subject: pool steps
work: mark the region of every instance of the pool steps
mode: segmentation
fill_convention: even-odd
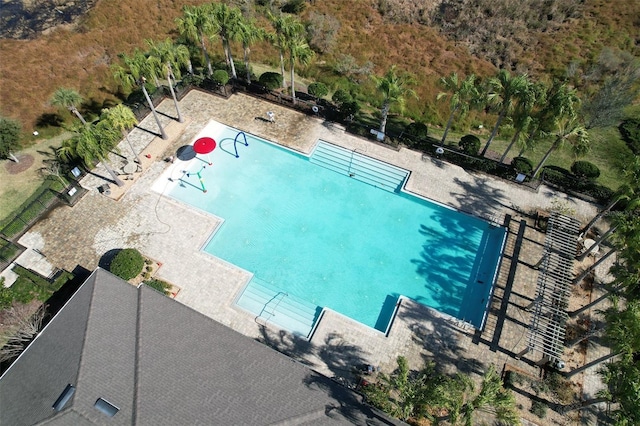
[[[382,161],[367,156],[361,151],[348,149],[323,141],[319,141],[310,158],[310,162],[382,189],[392,192],[398,192],[402,187],[409,172]]]
[[[256,321],[263,323],[272,323],[295,334],[301,335],[305,337],[309,336],[322,310],[319,306],[312,304],[278,289],[274,286],[255,277],[247,285],[235,304],[256,315]]]

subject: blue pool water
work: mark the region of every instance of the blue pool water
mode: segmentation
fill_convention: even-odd
[[[402,295],[443,312],[481,327],[506,231],[481,220],[402,192],[388,192],[312,163],[307,157],[247,135],[249,146],[237,144],[239,158],[235,158],[233,141],[238,131],[213,122],[201,136],[214,137],[219,146],[210,156],[212,167],[198,159],[186,164],[190,174],[170,191],[170,196],[223,218],[224,222],[205,247],[205,251],[253,273],[262,282],[312,304],[329,308],[367,325],[384,331],[398,296]],[[207,191],[201,191],[199,179],[194,173],[199,171]]]

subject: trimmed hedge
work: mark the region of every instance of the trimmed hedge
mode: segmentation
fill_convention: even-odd
[[[310,83],[307,89],[308,93],[313,96],[319,98],[321,98],[325,96],[329,93],[329,91],[327,87],[324,83],[319,82]]]
[[[516,157],[512,160],[511,165],[518,173],[527,174],[531,173],[533,170],[533,164],[531,160],[525,157]]]
[[[421,122],[413,122],[406,126],[405,132],[410,135],[414,137],[420,139],[425,139],[428,135],[428,129],[427,125]]]
[[[619,129],[621,135],[623,139],[634,154],[640,155],[640,119],[633,118],[631,119],[626,119],[620,124]]]
[[[171,286],[170,284],[164,281],[156,279],[151,279],[153,280],[145,281],[144,284],[168,296]]]
[[[212,73],[211,80],[218,84],[222,85],[226,85],[228,82],[230,78],[226,70],[225,70],[220,69],[216,70]]]
[[[283,82],[282,75],[278,73],[272,72],[266,72],[261,75],[259,79],[259,83],[265,87],[270,90],[275,90],[281,87]]]
[[[339,108],[341,104],[349,102],[353,99],[350,93],[347,91],[343,89],[337,89],[332,96],[332,101],[338,104]]]
[[[469,155],[477,156],[481,145],[481,141],[477,136],[473,135],[465,135],[460,139],[459,145],[463,152]]]
[[[145,264],[144,258],[138,250],[130,248],[121,250],[113,259],[110,266],[110,271],[115,275],[125,280],[128,280],[133,278],[140,274]]]
[[[600,175],[600,169],[594,164],[590,162],[586,161],[575,161],[571,167],[571,171],[579,178],[591,180],[598,178]]]

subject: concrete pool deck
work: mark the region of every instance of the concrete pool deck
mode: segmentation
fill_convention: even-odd
[[[112,186],[112,196],[105,196],[96,189],[104,183],[105,170],[99,168],[80,182],[90,191],[73,207],[59,207],[33,227],[20,241],[26,245],[35,240],[39,242],[38,251],[55,267],[72,270],[78,265],[93,271],[107,251],[134,246],[145,255],[163,263],[156,276],[182,288],[176,300],[248,336],[258,339],[300,360],[321,373],[348,380],[353,366],[371,363],[387,371],[393,370],[397,355],[404,354],[415,368],[434,356],[443,365],[469,372],[478,372],[492,363],[501,368],[505,362],[535,374],[532,364],[541,357],[532,353],[517,361],[513,355],[525,348],[528,314],[517,307],[533,299],[538,272],[529,267],[540,258],[544,236],[529,226],[525,233],[526,246],[521,251],[513,289],[508,295],[507,322],[499,319],[499,310],[520,221],[532,222],[524,213],[549,208],[558,203],[575,211],[575,216],[584,222],[597,212],[596,206],[567,196],[543,185],[536,191],[484,175],[467,172],[459,167],[427,157],[418,152],[379,145],[346,133],[340,126],[241,94],[225,99],[193,90],[179,104],[186,122],[178,123],[172,119],[176,114],[171,100],[164,100],[158,108],[163,125],[168,127],[169,139],[163,141],[155,135],[155,121],[148,115],[129,136],[135,150],[146,154],[142,172],[136,172],[123,189]],[[204,253],[200,250],[220,220],[167,198],[150,189],[169,164],[163,158],[174,154],[178,147],[189,144],[211,119],[308,154],[319,138],[388,162],[412,171],[405,189],[438,202],[483,218],[501,222],[508,213],[512,219],[494,299],[485,329],[481,334],[411,301],[403,302],[388,336],[330,311],[324,316],[310,341],[270,327],[261,327],[253,316],[234,306],[233,302],[250,277],[249,273]],[[275,123],[264,120],[267,110],[275,113]],[[120,151],[130,150],[124,141]]]

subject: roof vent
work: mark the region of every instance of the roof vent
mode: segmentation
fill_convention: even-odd
[[[94,407],[109,417],[113,417],[119,410],[119,408],[114,405],[106,400],[102,398],[100,398],[95,402]]]
[[[72,384],[68,384],[59,396],[52,406],[53,409],[58,412],[62,410],[70,399],[71,399],[75,392],[75,388]]]

